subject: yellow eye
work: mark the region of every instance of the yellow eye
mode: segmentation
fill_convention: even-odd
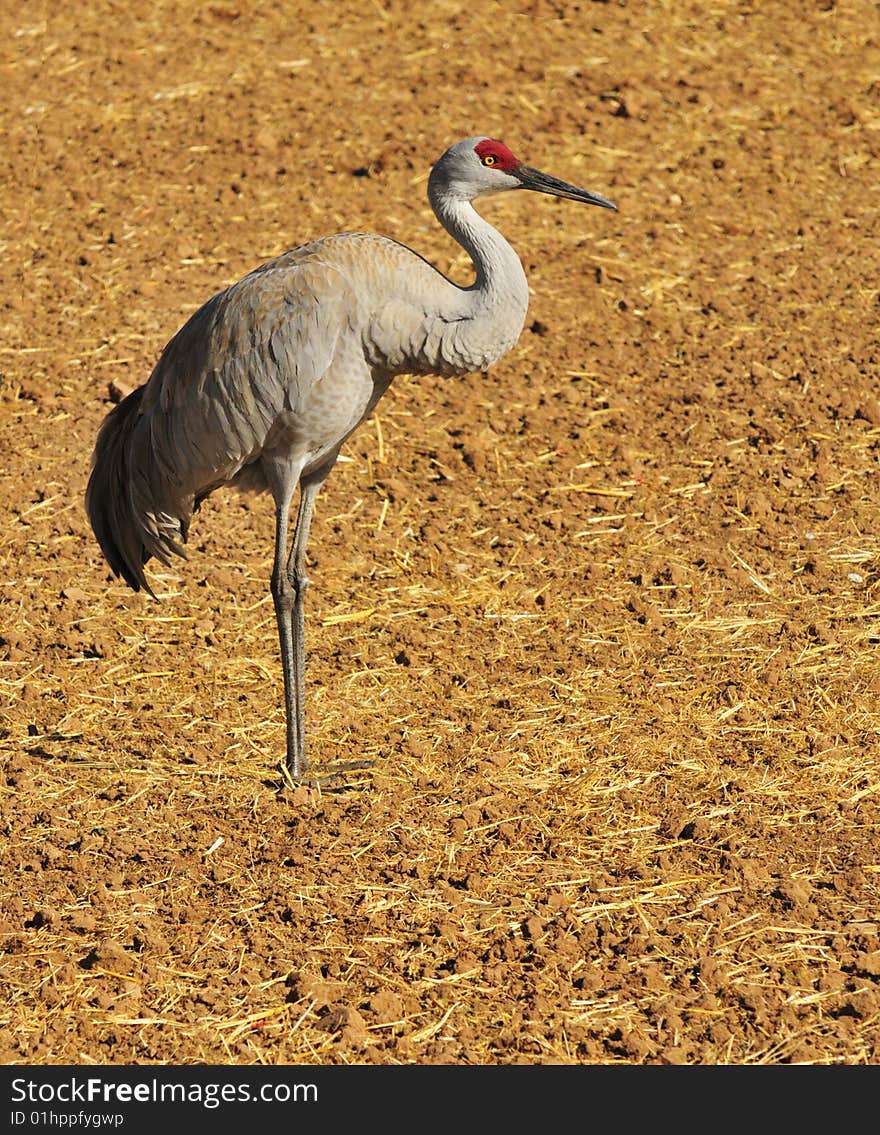
[[[496,164],[496,160],[495,156],[491,154],[486,154],[483,159],[483,164],[487,166],[493,166]]]

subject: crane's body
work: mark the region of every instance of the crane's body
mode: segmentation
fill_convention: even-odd
[[[316,493],[336,461],[343,442],[371,412],[396,374],[455,375],[485,370],[515,344],[521,332],[528,304],[528,285],[519,258],[505,239],[474,210],[470,200],[482,194],[524,187],[614,209],[606,199],[525,167],[499,142],[479,136],[453,145],[433,167],[428,194],[438,219],[471,255],[477,277],[469,287],[459,287],[405,245],[375,234],[349,233],[317,239],[271,260],[208,300],[168,342],[148,381],[110,412],[98,435],[85,505],[110,567],[134,589],[151,591],[143,567],[151,556],[169,565],[171,553],[183,555],[191,518],[200,501],[223,484],[270,490],[275,502],[276,534],[272,582],[285,683],[288,769],[295,780],[305,772],[304,680],[305,668],[303,598],[306,586],[305,551]],[[296,488],[301,494],[292,547],[288,556],[288,516]]]

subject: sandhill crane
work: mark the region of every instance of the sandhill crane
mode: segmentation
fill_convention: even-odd
[[[97,436],[85,504],[95,534],[111,569],[136,591],[142,588],[154,596],[143,571],[151,556],[169,566],[171,552],[182,556],[192,515],[202,500],[222,484],[269,490],[275,504],[275,543],[271,587],[278,629],[285,692],[287,769],[294,782],[306,771],[304,604],[307,542],[316,494],[336,461],[343,443],[372,410],[396,374],[460,375],[488,369],[519,339],[527,310],[528,286],[519,258],[507,241],[473,209],[474,198],[503,191],[527,189],[615,210],[612,201],[524,165],[502,142],[481,135],[454,143],[432,167],[427,196],[439,222],[472,258],[476,279],[467,287],[458,286],[411,249],[383,236],[357,232],[318,238],[267,262],[207,301],[168,342],[147,382],[127,396],[107,416]],[[297,486],[300,491],[297,517],[288,553],[289,511]]]

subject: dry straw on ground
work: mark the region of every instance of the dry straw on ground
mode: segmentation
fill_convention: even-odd
[[[876,196],[880,111],[876,6],[870,3],[774,4],[433,4],[429,12],[385,0],[370,6],[114,5],[36,6],[0,17],[4,87],[0,398],[0,756],[2,760],[2,1059],[7,1063],[876,1064],[880,1034],[878,898],[878,314]],[[322,232],[369,227],[405,241],[462,280],[468,265],[431,218],[423,193],[428,164],[450,141],[477,131],[500,135],[528,161],[613,197],[619,215],[515,198],[484,206],[522,254],[534,295],[522,341],[491,374],[457,382],[402,378],[350,444],[321,496],[313,533],[308,617],[310,746],[316,762],[372,761],[324,790],[282,788],[283,717],[269,577],[273,521],[267,501],[218,492],[194,520],[189,561],[151,574],[160,602],[133,595],[108,575],[80,503],[95,434],[116,389],[140,384],[167,338],[203,299],[273,253]]]

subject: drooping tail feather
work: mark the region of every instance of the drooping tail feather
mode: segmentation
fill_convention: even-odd
[[[145,577],[144,564],[154,555],[168,565],[168,550],[185,557],[184,549],[167,533],[169,517],[164,517],[166,533],[157,533],[155,518],[135,507],[134,499],[143,495],[134,488],[151,479],[149,471],[132,466],[135,452],[143,453],[143,446],[133,446],[136,431],[142,423],[140,411],[144,389],[143,385],[131,393],[109,413],[99,431],[92,460],[92,467],[85,498],[85,505],[94,533],[115,576],[122,577],[135,592],[142,589],[155,596]],[[179,520],[173,525],[182,538],[186,539],[186,524]]]

